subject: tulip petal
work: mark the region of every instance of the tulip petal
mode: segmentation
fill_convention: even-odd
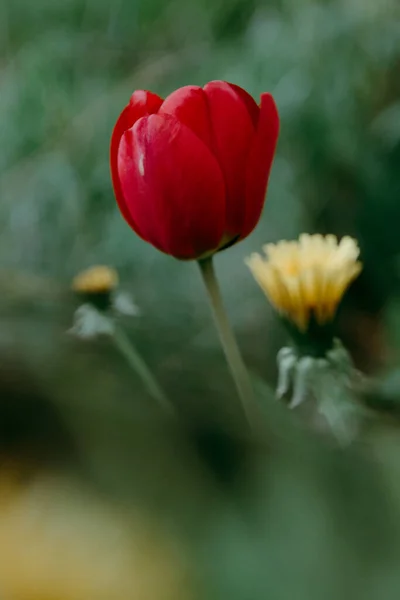
[[[197,86],[185,86],[171,93],[164,101],[158,113],[159,114],[169,114],[174,116],[182,123],[188,127],[210,148],[212,141],[211,124],[206,95],[201,87]]]
[[[249,93],[239,86],[235,84],[229,83],[228,84],[234,92],[238,94],[238,95],[246,106],[255,128],[257,127],[259,117],[260,109],[253,97]]]
[[[117,121],[112,134],[110,148],[110,164],[112,180],[115,196],[121,212],[123,216],[133,230],[141,237],[143,236],[133,219],[126,205],[122,191],[118,171],[118,150],[121,139],[125,131],[129,129],[140,118],[156,112],[159,108],[163,101],[160,97],[150,92],[139,90],[132,94],[129,104],[124,108]]]
[[[255,132],[255,128],[247,106],[240,96],[230,84],[220,81],[216,81],[207,84],[204,88],[207,98],[213,134],[213,147],[224,176],[227,194],[227,206],[225,232],[229,236],[241,235],[245,214],[246,166],[249,152]]]
[[[124,133],[119,147],[118,158],[118,168],[122,191],[132,219],[139,227],[146,239],[159,249],[178,258],[185,259],[196,258],[207,252],[217,248],[223,235],[225,216],[225,193],[223,177],[216,159],[201,140],[187,127],[170,114],[148,116],[137,121],[133,127]]]
[[[149,91],[143,90],[136,90],[132,95],[129,102],[129,106],[131,110],[131,114],[132,120],[131,126],[142,116],[148,115],[156,113],[159,109],[163,102],[163,98]]]
[[[273,98],[270,94],[264,93],[261,97],[260,115],[257,130],[252,145],[248,159],[246,176],[247,180],[246,191],[246,216],[244,226],[240,236],[243,238],[250,234],[257,224],[261,215],[264,204],[266,191],[270,172],[274,156],[279,133],[279,116],[277,108]]]

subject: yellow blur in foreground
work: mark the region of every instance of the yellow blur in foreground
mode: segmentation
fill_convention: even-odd
[[[73,291],[86,294],[94,293],[109,292],[116,288],[118,284],[118,273],[113,269],[104,265],[97,266],[94,266],[81,272],[73,279],[72,284]]]
[[[3,471],[0,477],[0,597],[12,600],[175,600],[190,598],[188,576],[176,546],[153,520],[142,514],[123,514],[75,484],[61,477],[38,475],[28,482],[21,483],[17,474]]]
[[[280,313],[291,321],[302,331],[306,331],[313,313],[318,324],[323,325],[334,318],[338,305],[350,283],[358,276],[362,269],[362,265],[357,259],[360,253],[357,241],[348,236],[343,237],[339,243],[335,235],[301,234],[298,241],[281,241],[276,244],[268,244],[263,247],[266,256],[254,253],[245,261],[256,280],[272,304]]]

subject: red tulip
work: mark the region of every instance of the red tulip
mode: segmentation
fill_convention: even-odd
[[[235,85],[221,81],[213,81],[203,87],[189,86],[178,89],[165,99],[147,91],[136,91],[118,119],[111,138],[111,169],[113,185],[119,208],[126,221],[137,234],[160,250],[181,259],[197,259],[217,251],[249,235],[260,218],[279,131],[279,118],[275,102],[270,94],[262,93],[260,107],[246,91]]]

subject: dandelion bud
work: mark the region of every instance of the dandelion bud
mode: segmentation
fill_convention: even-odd
[[[117,287],[119,282],[118,273],[113,269],[107,266],[101,265],[92,267],[79,273],[72,281],[72,289],[82,300],[95,306],[100,310],[104,310],[110,306],[111,302],[111,295]]]

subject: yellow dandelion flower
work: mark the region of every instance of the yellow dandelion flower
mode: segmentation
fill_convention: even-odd
[[[300,331],[306,331],[312,314],[318,324],[323,325],[333,320],[340,301],[349,285],[358,275],[362,269],[362,264],[357,260],[360,252],[357,242],[349,236],[344,237],[338,242],[337,236],[331,235],[324,236],[318,235],[301,234],[298,241],[281,241],[276,244],[268,244],[263,247],[266,256],[254,253],[246,261],[254,277],[275,308],[284,316],[295,324]]]
[[[80,294],[98,294],[110,292],[118,286],[118,275],[115,270],[107,266],[100,265],[98,266],[94,266],[79,273],[72,281],[72,290]]]

